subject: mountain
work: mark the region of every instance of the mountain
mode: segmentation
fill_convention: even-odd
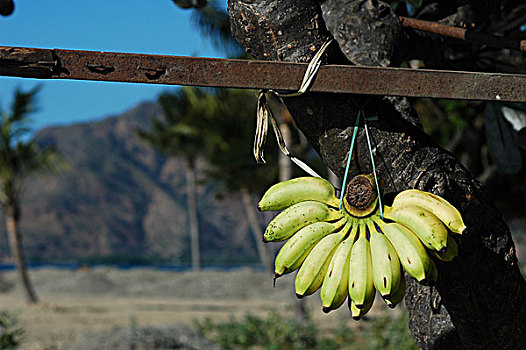
[[[109,117],[99,121],[43,129],[35,136],[40,144],[54,144],[62,154],[71,169],[55,174],[28,179],[22,205],[22,229],[27,257],[31,261],[59,262],[64,261],[91,261],[104,259],[123,262],[138,261],[154,261],[172,263],[190,263],[189,235],[186,210],[184,164],[183,159],[173,158],[167,159],[139,139],[135,133],[138,128],[149,128],[149,117],[161,115],[160,107],[156,103],[146,102],[118,116]],[[242,202],[238,196],[228,196],[219,201],[217,184],[203,184],[198,187],[198,205],[201,236],[200,242],[203,264],[257,263],[257,255],[254,241],[243,213]],[[5,229],[2,224],[0,233],[4,238],[0,248],[0,253],[6,262],[7,252]],[[198,165],[198,171],[205,166],[201,161]]]

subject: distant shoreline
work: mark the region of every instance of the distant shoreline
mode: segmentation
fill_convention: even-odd
[[[168,271],[181,272],[192,271],[192,265],[186,265],[154,264],[145,264],[95,263],[28,263],[27,266],[30,270],[46,269],[81,270],[86,270],[100,268],[113,268],[121,270],[140,269],[148,269],[162,271]],[[259,265],[207,265],[201,266],[201,270],[213,270],[230,271],[244,268],[248,268],[263,272],[264,268]],[[11,271],[16,269],[15,264],[4,264],[0,264],[0,272],[5,271]]]

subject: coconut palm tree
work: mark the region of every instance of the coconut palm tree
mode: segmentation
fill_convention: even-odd
[[[255,119],[256,97],[254,92],[229,89],[222,89],[215,92],[219,106],[217,113],[210,121],[206,127],[218,137],[216,144],[222,147],[211,147],[206,155],[207,162],[210,166],[205,173],[212,180],[219,181],[226,193],[240,193],[246,217],[247,217],[261,263],[267,269],[273,272],[273,265],[267,248],[262,241],[263,232],[262,227],[256,208],[255,195],[261,195],[269,186],[275,182],[278,175],[277,158],[277,146],[272,138],[269,138],[269,143],[273,143],[266,154],[267,164],[263,167],[255,163],[252,152],[253,135],[255,128]]]
[[[26,263],[22,241],[22,233],[20,228],[21,212],[21,200],[24,180],[31,174],[45,170],[53,170],[57,164],[58,152],[52,147],[40,148],[34,139],[27,139],[30,132],[28,126],[29,116],[34,110],[34,101],[38,88],[25,92],[17,90],[10,111],[1,113],[0,126],[0,202],[5,218],[8,237],[11,253],[15,260],[19,279],[24,291],[26,300],[30,303],[36,303],[38,299],[27,272]]]
[[[163,118],[152,118],[150,130],[138,130],[139,137],[153,146],[168,157],[182,156],[185,160],[186,166],[186,187],[189,229],[191,241],[192,266],[195,271],[200,270],[199,225],[196,198],[196,159],[204,153],[214,139],[214,135],[204,135],[202,126],[207,124],[209,118],[217,107],[216,99],[205,91],[207,90],[187,87],[179,89],[174,93],[165,93],[158,98],[164,114]]]

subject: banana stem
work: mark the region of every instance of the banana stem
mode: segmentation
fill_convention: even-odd
[[[363,237],[367,239],[367,233],[366,224],[360,224],[359,229],[359,237]]]
[[[382,219],[378,217],[379,218],[374,218],[373,221],[377,226],[382,233],[383,233],[383,230],[385,223]],[[385,215],[385,210],[384,213]]]
[[[353,225],[353,220],[349,220],[346,218],[344,218],[346,221],[345,225],[342,230],[342,231],[344,234],[344,235],[343,239],[347,239],[349,235],[348,235],[351,231],[351,229]]]
[[[370,235],[374,232],[376,231],[377,233],[377,230],[373,222],[374,221],[368,221],[367,224],[367,226],[369,230]]]

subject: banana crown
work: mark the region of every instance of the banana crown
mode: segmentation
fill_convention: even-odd
[[[345,195],[343,198],[343,206],[350,215],[354,217],[361,218],[366,217],[374,213],[378,203],[377,190],[373,175],[358,175],[351,180],[347,186]]]
[[[394,199],[392,206],[384,206],[382,218],[374,178],[370,175],[358,175],[349,184],[343,197],[341,210],[332,184],[322,178],[302,177],[278,183],[269,189],[258,204],[259,210],[283,210],[267,226],[263,238],[265,242],[285,241],[275,259],[275,278],[299,270],[295,281],[296,295],[302,297],[315,293],[319,288],[324,313],[338,308],[347,300],[353,319],[359,319],[370,310],[377,291],[389,307],[393,308],[404,299],[406,284],[403,271],[423,285],[434,284],[439,276],[436,261],[447,262],[457,257],[460,248],[455,238],[467,229],[460,213],[452,204],[439,196],[423,191],[412,189],[400,192]]]

